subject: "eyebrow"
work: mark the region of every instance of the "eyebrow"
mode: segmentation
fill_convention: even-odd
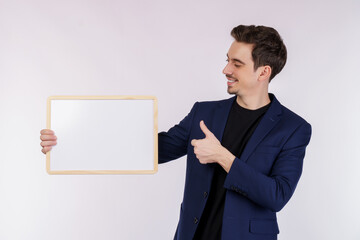
[[[246,64],[244,62],[240,60],[235,58],[231,58],[232,61],[238,62],[244,65]],[[228,54],[227,53],[227,58],[229,58]]]

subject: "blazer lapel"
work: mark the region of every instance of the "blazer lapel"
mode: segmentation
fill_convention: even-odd
[[[208,123],[204,120],[207,126],[211,132],[215,135],[217,139],[221,142],[227,121],[229,113],[230,113],[231,107],[236,97],[232,97],[232,98],[219,102],[215,109],[214,110],[213,118],[211,122],[210,123],[210,119]],[[205,186],[205,189],[209,189],[211,188],[212,178],[214,173],[214,169],[215,163],[214,164],[210,164],[202,165],[202,167],[204,175],[203,175],[206,180],[204,182]]]
[[[273,94],[269,94],[272,101],[270,106],[268,110],[263,117],[253,134],[249,140],[240,158],[242,160],[246,162],[250,155],[255,149],[257,146],[262,140],[278,122],[280,120],[280,116],[282,112],[281,108],[281,104],[278,101]]]
[[[221,142],[227,121],[232,105],[235,100],[236,96],[226,100],[219,103],[215,111],[214,112],[214,117],[211,126],[211,128],[209,128],[219,141]]]

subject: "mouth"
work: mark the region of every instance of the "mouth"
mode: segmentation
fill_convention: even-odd
[[[227,77],[226,78],[228,79],[227,84],[229,87],[235,85],[233,84],[237,84],[235,83],[239,81],[233,78]]]

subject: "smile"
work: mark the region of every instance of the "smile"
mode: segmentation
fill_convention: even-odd
[[[229,86],[231,86],[235,84],[238,80],[229,78],[226,79],[228,79],[227,84]]]

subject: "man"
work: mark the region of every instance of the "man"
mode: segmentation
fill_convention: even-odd
[[[179,240],[196,239],[214,239],[275,240],[279,231],[276,218],[276,212],[280,211],[290,199],[301,175],[304,155],[311,136],[311,126],[304,120],[280,104],[273,94],[268,93],[269,82],[281,71],[286,62],[286,48],[281,38],[275,29],[262,26],[245,26],[241,25],[234,28],[231,33],[235,40],[227,53],[227,64],[223,71],[227,79],[228,93],[236,95],[228,100],[195,103],[189,114],[177,125],[166,132],[159,133],[159,164],[187,155],[186,179],[183,202],[181,206],[179,223],[174,238]],[[44,154],[56,143],[56,138],[51,130],[42,130],[41,140]]]

